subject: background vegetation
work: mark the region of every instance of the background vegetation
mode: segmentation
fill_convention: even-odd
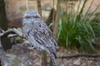
[[[92,45],[96,43],[95,42],[97,35],[100,35],[99,32],[96,31],[99,31],[100,28],[99,27],[100,23],[97,21],[99,21],[98,18],[100,16],[98,13],[96,16],[96,10],[97,10],[99,6],[92,12],[91,13],[89,12],[92,4],[94,0],[92,0],[92,1],[89,7],[85,13],[84,14],[84,9],[86,5],[87,0],[84,0],[82,7],[80,10],[79,9],[78,7],[79,12],[78,13],[74,13],[74,11],[72,11],[68,12],[67,10],[62,12],[61,15],[59,25],[58,31],[58,35],[57,40],[60,46],[65,46],[63,47],[71,48],[71,49],[75,47],[79,50],[81,51],[92,52],[96,52],[95,49],[94,45]],[[78,6],[79,7],[80,7],[81,1]]]

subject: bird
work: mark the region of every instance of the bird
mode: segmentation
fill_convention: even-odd
[[[22,29],[25,37],[30,43],[34,48],[43,50],[47,52],[47,54],[48,52],[52,60],[54,66],[57,66],[56,60],[55,59],[57,58],[56,51],[56,47],[58,47],[58,45],[54,39],[53,38],[52,32],[51,31],[44,21],[43,20],[41,16],[36,12],[28,12],[25,14],[24,15],[22,19]]]

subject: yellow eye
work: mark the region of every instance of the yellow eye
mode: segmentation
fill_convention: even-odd
[[[40,17],[38,16],[33,17],[37,19]]]
[[[27,16],[24,18],[28,19],[31,17]]]

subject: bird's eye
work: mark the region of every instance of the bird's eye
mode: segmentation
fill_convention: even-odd
[[[38,16],[33,17],[37,19],[40,17]]]
[[[28,19],[31,17],[27,16],[24,18]]]

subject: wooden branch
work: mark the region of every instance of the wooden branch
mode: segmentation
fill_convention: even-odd
[[[42,50],[42,66],[47,66],[47,55],[46,51]]]
[[[11,33],[16,33],[19,37],[24,38],[25,38],[23,33],[18,30],[14,28],[15,29],[10,29],[6,31],[3,31],[0,35],[0,37],[2,37]]]
[[[11,65],[6,56],[6,54],[3,49],[1,42],[1,37],[6,36],[11,33],[16,33],[16,34],[12,35],[13,36],[16,36],[17,33],[18,36],[22,38],[25,38],[23,33],[18,30],[14,28],[15,29],[10,29],[6,31],[5,31],[1,29],[0,30],[0,58],[2,66],[11,66]],[[10,37],[11,37],[11,36],[10,36]]]
[[[19,35],[15,34],[12,34],[8,35],[8,38],[17,37]]]
[[[65,56],[59,57],[57,58],[60,59],[68,58],[79,57],[100,57],[100,54],[92,54],[84,53],[81,53],[77,54],[70,54]]]

